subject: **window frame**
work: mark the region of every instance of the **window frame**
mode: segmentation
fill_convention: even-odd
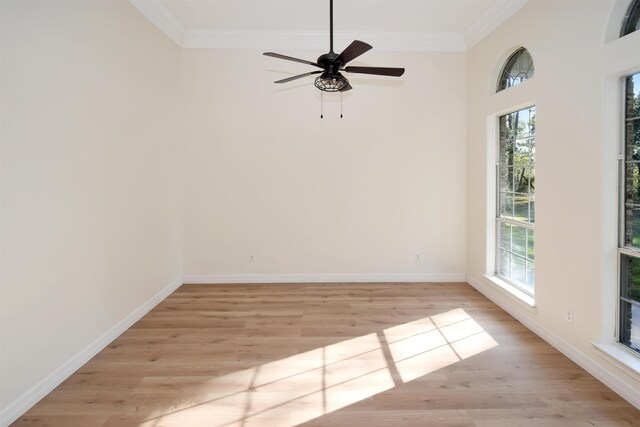
[[[513,227],[520,227],[526,230],[530,230],[534,232],[533,244],[533,252],[535,253],[535,219],[531,223],[531,195],[536,193],[531,193],[531,188],[528,189],[528,221],[521,221],[514,218],[504,217],[501,214],[501,205],[502,201],[501,194],[501,145],[503,141],[502,134],[501,119],[515,113],[523,111],[533,112],[534,118],[537,113],[537,109],[535,104],[531,104],[526,106],[515,108],[506,112],[496,116],[496,122],[497,134],[495,140],[496,148],[495,177],[495,207],[494,224],[495,228],[493,249],[494,257],[493,275],[513,288],[531,298],[535,297],[535,254],[534,259],[529,259],[527,255],[528,251],[528,235],[525,234],[524,248],[525,256],[523,257],[517,254],[510,248],[508,252],[513,256],[517,256],[525,260],[525,287],[512,280],[513,276],[507,277],[500,273],[500,269],[501,252],[506,249],[501,248],[501,239],[500,232],[502,224],[507,224]],[[535,154],[536,128],[529,136],[533,141],[533,149],[529,157],[529,164],[532,165],[535,177]],[[531,289],[527,288],[527,262],[533,262],[534,279],[531,285]],[[516,168],[507,164],[507,168]],[[531,122],[531,115],[529,118],[529,125]],[[514,188],[512,194],[516,193]],[[529,187],[531,182],[529,177]]]
[[[637,75],[640,81],[640,71],[621,76],[622,113],[620,122],[621,130],[620,143],[618,175],[618,228],[617,271],[615,335],[615,343],[623,349],[634,356],[640,359],[640,348],[636,349],[621,341],[623,316],[622,301],[629,303],[631,307],[635,306],[640,306],[640,302],[627,297],[623,297],[622,293],[623,287],[623,276],[627,276],[623,268],[623,257],[633,258],[640,261],[640,246],[627,245],[626,240],[626,232],[627,220],[626,216],[627,178],[627,124],[629,121],[628,112],[628,80]],[[640,116],[636,117],[635,116],[630,119],[640,121]],[[637,7],[640,2],[636,2]]]

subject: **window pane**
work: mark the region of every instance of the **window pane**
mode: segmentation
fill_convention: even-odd
[[[634,114],[630,118],[626,123],[625,133],[628,137],[627,144],[633,147],[633,153],[634,157],[632,159],[627,156],[627,160],[640,160],[639,145],[640,147],[640,122],[637,115],[640,112],[636,111],[638,107],[636,106],[632,110],[631,114]]]
[[[511,251],[511,241],[512,237],[511,234],[512,226],[506,223],[500,222],[498,230],[499,230],[499,236],[498,240],[499,242],[499,248],[507,250],[507,251]]]
[[[513,191],[520,193],[529,193],[529,177],[531,172],[528,166],[516,165],[516,167],[512,168],[513,172],[513,178],[512,176],[513,186]]]
[[[533,140],[530,133],[529,124],[529,118],[525,119],[521,117],[521,121],[520,128],[518,131],[518,136],[514,142],[514,149],[516,154],[515,163],[529,164],[531,155],[533,148],[532,146]]]
[[[505,115],[499,117],[499,129],[500,133],[499,135],[499,139],[501,142],[507,139],[508,137],[507,133],[508,129],[507,124],[506,126],[507,115]]]
[[[510,278],[512,282],[522,287],[526,287],[526,263],[524,259],[520,257],[511,255],[511,260],[511,272],[512,274]]]
[[[621,297],[634,300],[640,302],[640,259],[622,254],[621,257],[621,280],[620,289]]]
[[[625,179],[626,183],[625,198],[625,203],[632,204],[640,204],[640,163],[627,163],[625,169]]]
[[[513,184],[514,180],[513,175],[514,172],[513,167],[506,167],[502,169],[500,175],[500,185],[499,192],[514,192]]]
[[[636,304],[632,304],[626,301],[620,301],[620,326],[619,339],[620,343],[624,344],[637,351],[640,351],[640,305]]]
[[[498,257],[497,274],[518,287],[533,294],[534,284],[534,231],[526,227],[505,223],[498,220]]]
[[[531,176],[535,176],[535,147],[534,147],[530,161],[530,170]]]
[[[527,229],[523,227],[512,226],[512,251],[513,253],[522,257],[526,257],[527,247],[526,235]]]
[[[531,195],[535,193],[535,154],[536,153],[532,152],[530,158],[529,167],[526,172],[528,180],[528,191]]]
[[[534,230],[524,227],[502,222],[498,222],[499,236],[498,234],[499,249],[507,251],[519,256],[530,260],[534,260]]]
[[[631,119],[636,117],[640,117],[640,106],[637,102],[638,98],[640,95],[640,73],[630,76],[626,80],[626,93],[627,95],[625,113],[626,111],[625,118],[627,119]]]
[[[517,112],[519,114],[522,124],[518,134],[520,137],[529,136],[533,136],[535,133],[535,107],[532,106],[526,109],[521,110]]]
[[[626,152],[625,154],[627,162],[636,161],[640,161],[640,119],[633,118],[635,120],[630,120],[626,122],[625,133],[625,140]]]
[[[640,207],[636,206],[625,205],[625,219],[624,242],[626,246],[640,247]]]
[[[514,162],[514,139],[511,137],[505,139],[501,139],[500,146],[500,156],[499,163],[505,167],[513,166]]]
[[[499,216],[509,218],[513,218],[514,216],[513,212],[514,196],[509,193],[500,193],[500,209]]]
[[[527,257],[530,261],[535,259],[534,246],[534,230],[528,228],[527,233]]]
[[[514,219],[519,221],[528,222],[529,218],[529,198],[528,194],[517,193],[513,196],[514,204]]]
[[[529,223],[534,223],[535,221],[535,196],[531,195],[533,196],[530,196],[530,207],[529,205],[530,211]]]
[[[505,278],[509,279],[511,276],[511,254],[503,250],[499,250],[499,254],[498,259],[499,259],[497,271],[499,275]]]
[[[527,287],[532,294],[534,289],[534,287],[533,289],[534,279],[534,273],[535,269],[534,262],[528,260],[526,264],[527,268]]]
[[[526,171],[527,176],[528,192],[532,195],[535,191],[535,170],[532,166]]]

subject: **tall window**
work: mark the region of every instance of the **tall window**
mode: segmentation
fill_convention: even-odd
[[[618,341],[624,345],[640,353],[640,73],[625,78],[625,117],[624,150],[623,186],[624,191],[620,198],[622,215],[621,222],[619,253],[620,259],[620,280]]]
[[[498,92],[521,83],[534,76],[535,69],[532,57],[525,48],[520,48],[511,55],[505,64],[498,80],[497,91]]]
[[[640,0],[633,0],[630,5],[625,16],[622,27],[620,36],[622,37],[626,35],[636,31],[640,29]]]
[[[534,252],[535,194],[535,106],[507,114],[499,118],[499,149],[497,191],[497,208],[496,275],[533,297],[534,291],[534,267],[535,263]]]

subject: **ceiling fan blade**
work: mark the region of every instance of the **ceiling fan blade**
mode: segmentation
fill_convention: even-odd
[[[366,74],[388,76],[395,77],[399,77],[403,75],[406,69],[402,68],[375,67],[358,66],[349,66],[343,69],[345,72],[352,73]]]
[[[347,83],[347,86],[338,92],[345,92],[353,89],[351,85],[349,84],[351,83]]]
[[[315,74],[319,74],[323,72],[321,71],[314,71],[306,73],[290,77],[280,80],[273,82],[278,84],[281,83],[286,83],[297,79]]]
[[[281,59],[297,62],[305,64],[314,66],[319,68],[323,68],[321,66],[316,63],[302,59],[300,59],[280,54],[272,52],[264,52],[263,55],[276,58]]]
[[[340,66],[344,65],[373,48],[372,46],[364,42],[358,40],[354,40],[347,48],[334,59],[333,63],[340,63]]]

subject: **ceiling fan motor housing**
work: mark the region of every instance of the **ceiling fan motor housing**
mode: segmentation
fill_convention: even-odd
[[[341,61],[333,63],[334,61],[339,55],[331,51],[331,52],[321,55],[317,60],[317,64],[321,67],[327,69],[327,70],[335,68],[335,71],[338,71],[341,65]]]

